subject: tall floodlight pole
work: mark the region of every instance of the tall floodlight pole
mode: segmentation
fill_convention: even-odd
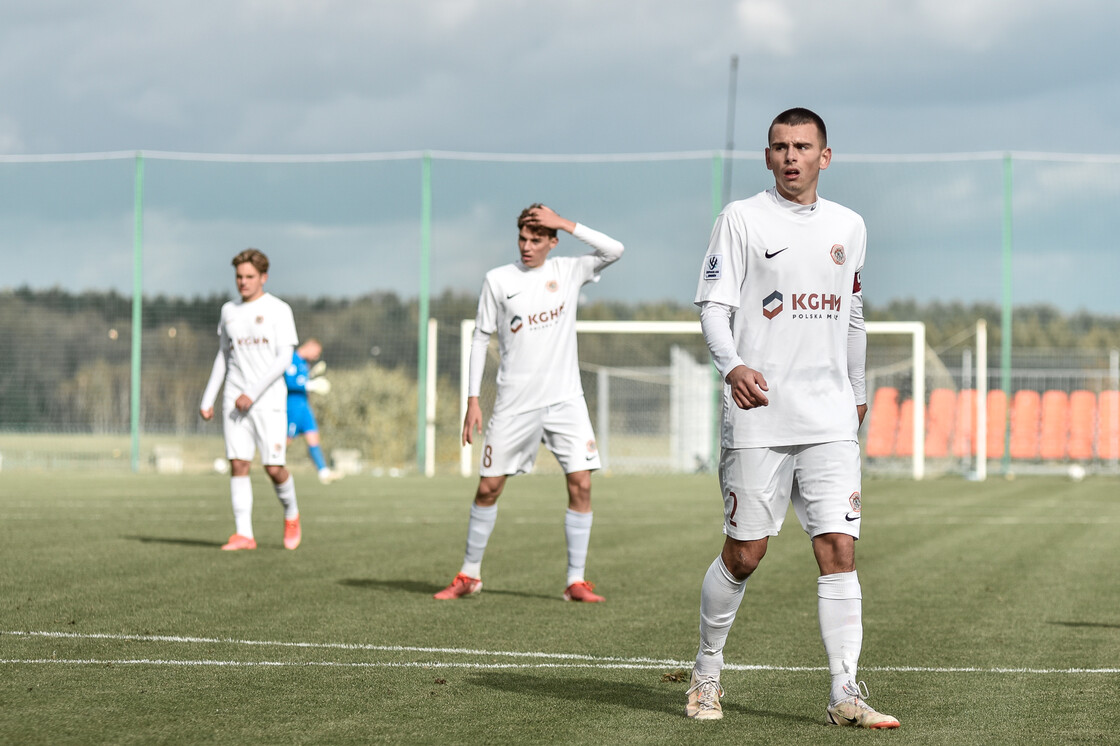
[[[734,131],[737,85],[738,55],[732,55],[730,61],[726,132],[725,165],[723,172],[722,204],[726,205],[730,200],[732,176],[732,166],[733,160],[731,155],[734,149]]]

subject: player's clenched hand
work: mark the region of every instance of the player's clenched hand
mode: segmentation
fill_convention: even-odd
[[[726,381],[730,386],[733,399],[738,407],[742,409],[748,409],[768,405],[768,399],[764,392],[768,391],[768,387],[764,377],[761,373],[744,365],[739,365],[727,374]]]
[[[235,408],[239,411],[243,413],[247,412],[249,410],[253,403],[252,399],[242,392],[235,401]]]
[[[212,407],[210,408],[206,408],[200,409],[200,415],[204,420],[208,421],[212,419],[214,411]]]
[[[474,433],[481,433],[481,428],[482,418],[481,409],[477,397],[468,397],[467,409],[463,427],[462,438],[462,445],[473,444]]]

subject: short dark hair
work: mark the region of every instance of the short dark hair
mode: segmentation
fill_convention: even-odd
[[[772,122],[768,131],[767,140],[768,145],[773,128],[775,125],[795,126],[809,124],[815,125],[820,134],[822,148],[827,146],[827,131],[823,119],[816,113],[806,108],[796,107],[787,110],[778,115]]]
[[[532,233],[536,235],[541,235],[553,238],[557,237],[557,230],[554,228],[547,228],[538,224],[531,222],[530,217],[531,211],[545,206],[541,203],[533,203],[522,211],[518,219],[517,224],[519,230],[527,226]]]
[[[232,266],[236,267],[244,263],[250,263],[261,274],[267,274],[269,267],[269,261],[266,255],[258,249],[252,248],[248,248],[236,255],[232,261]]]

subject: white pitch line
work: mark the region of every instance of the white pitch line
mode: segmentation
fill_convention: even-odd
[[[447,669],[456,668],[482,670],[491,669],[624,669],[661,670],[664,666],[645,664],[609,663],[604,664],[586,663],[477,663],[433,661],[429,662],[417,661],[396,662],[382,661],[372,662],[300,661],[235,661],[201,660],[137,659],[72,659],[39,658],[35,659],[0,659],[0,664],[49,664],[56,663],[78,665],[138,665],[256,667],[330,667],[353,668],[414,668]]]
[[[665,665],[685,665],[679,661],[639,657],[620,657],[559,653],[480,650],[476,649],[448,648],[348,643],[324,643],[241,640],[229,638],[217,638],[147,635],[133,635],[98,633],[78,633],[43,631],[0,631],[0,637],[7,635],[23,637],[44,637],[48,638],[153,642],[228,644],[248,646],[270,646],[315,649],[362,650],[385,652],[410,652],[461,655],[539,658],[596,662],[611,662]]]
[[[145,665],[261,667],[441,668],[490,669],[612,669],[655,670],[667,667],[691,668],[693,661],[631,657],[600,656],[532,651],[508,651],[342,643],[286,642],[174,636],[38,631],[0,631],[0,636],[39,637],[54,639],[111,640],[116,641],[227,644],[249,646],[270,646],[313,649],[364,650],[382,652],[414,652],[436,654],[552,659],[563,661],[558,663],[482,663],[435,661],[376,662],[292,661],[245,661],[130,659],[0,659],[0,664],[30,664],[63,663],[78,665]],[[1063,675],[1120,673],[1120,668],[1058,668],[911,666],[862,666],[863,671],[895,673],[955,673]],[[825,666],[785,666],[761,664],[729,664],[724,665],[724,671],[817,672],[827,670]]]
[[[196,667],[292,667],[383,668],[464,669],[478,670],[549,669],[642,670],[660,670],[663,666],[648,664],[606,663],[601,664],[587,663],[458,663],[435,661],[415,662],[258,661],[185,660],[163,659],[74,659],[39,658],[35,659],[0,659],[0,665],[33,664],[100,665],[142,665]],[[905,673],[969,673],[1062,675],[1079,674],[1120,674],[1120,668],[1088,669],[1079,668],[1060,669],[950,667],[886,667],[864,667],[863,671]],[[800,667],[726,664],[723,671],[820,672],[827,667]],[[692,662],[677,662],[683,666]]]

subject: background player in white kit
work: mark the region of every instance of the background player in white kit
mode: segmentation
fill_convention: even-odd
[[[861,590],[855,568],[854,549],[861,521],[861,467],[857,432],[867,408],[864,375],[866,344],[860,277],[866,250],[866,228],[859,214],[817,196],[818,173],[830,164],[824,121],[807,109],[790,109],[771,123],[765,157],[776,186],[748,199],[728,204],[716,220],[696,293],[704,335],[719,373],[725,378],[719,476],[724,503],[725,546],[705,574],[701,595],[700,645],[690,683],[686,715],[698,719],[722,718],[720,677],[724,645],[750,577],[766,553],[768,538],[778,534],[790,503],[811,541],[818,568],[818,617],[832,681],[826,723],[869,728],[897,728],[900,722],[869,707],[866,686],[856,679],[862,636]]]
[[[520,261],[488,271],[481,291],[469,367],[468,403],[461,442],[470,444],[483,423],[479,397],[490,334],[499,333],[500,366],[497,375],[497,397],[482,449],[479,483],[470,513],[466,551],[462,568],[451,584],[433,597],[442,600],[455,599],[481,591],[481,561],[496,520],[498,499],[509,476],[531,471],[542,440],[559,462],[566,475],[569,504],[565,519],[568,559],[565,601],[603,602],[583,576],[592,522],[590,472],[601,467],[579,375],[575,323],[580,290],[585,283],[598,281],[600,272],[619,258],[625,249],[620,242],[588,227],[562,218],[549,208],[537,203],[523,210],[518,220]],[[591,246],[593,251],[580,257],[547,257],[558,242],[557,229],[563,230]]]
[[[265,470],[272,481],[284,513],[284,547],[295,550],[301,540],[300,520],[293,477],[285,467],[287,435],[287,389],[283,377],[298,341],[292,312],[287,303],[264,291],[270,262],[260,250],[247,249],[232,259],[240,300],[223,304],[218,329],[220,345],[200,407],[202,419],[211,420],[217,392],[224,382],[223,411],[223,429],[231,471],[230,489],[236,529],[222,550],[244,550],[257,548],[252,523],[253,494],[249,473],[255,450],[259,450]]]

